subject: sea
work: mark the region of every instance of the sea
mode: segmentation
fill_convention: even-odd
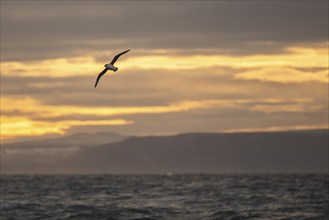
[[[329,213],[328,174],[220,174],[216,175],[208,174],[198,174],[176,175],[168,173],[163,175],[1,175],[1,189],[0,220],[28,219],[63,220],[150,220],[219,220],[268,219],[329,220]]]

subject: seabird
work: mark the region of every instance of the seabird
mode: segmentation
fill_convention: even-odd
[[[100,73],[99,74],[96,80],[95,87],[94,85],[95,89],[101,77],[109,70],[111,70],[115,72],[118,70],[118,67],[115,67],[114,64],[119,58],[122,55],[130,51],[130,50],[131,49],[127,50],[118,54],[114,57],[110,63],[104,65],[105,69]]]

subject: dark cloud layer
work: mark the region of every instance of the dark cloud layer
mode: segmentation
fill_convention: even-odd
[[[221,53],[242,54],[267,53],[277,52],[288,46],[314,44],[326,42],[328,38],[328,1],[296,1],[278,2],[274,1],[262,2],[258,1],[240,2],[217,1],[197,2],[190,1],[166,2],[78,2],[66,2],[62,1],[54,2],[20,2],[1,2],[1,40],[2,60],[33,59],[72,56],[85,52],[106,51],[125,48],[142,49],[173,49],[180,50],[209,49],[216,50]]]

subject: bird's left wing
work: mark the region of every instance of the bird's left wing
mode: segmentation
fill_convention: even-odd
[[[107,68],[106,68],[100,73],[99,74],[96,80],[94,88],[95,86],[95,89],[101,77],[107,72]]]
[[[127,50],[118,54],[112,59],[111,63],[112,65],[117,61],[120,56],[130,51],[130,50],[131,49]]]

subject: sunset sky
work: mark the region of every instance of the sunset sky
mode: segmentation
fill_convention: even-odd
[[[1,142],[11,141],[17,138],[80,132],[99,132],[112,131],[124,134],[139,135],[150,135],[173,134],[185,132],[221,132],[283,130],[328,128],[328,1],[168,1],[108,1],[67,1],[1,1]],[[114,55],[127,49],[132,50],[120,58],[116,64],[119,68],[119,72],[104,75],[95,90],[94,85],[97,75]]]

